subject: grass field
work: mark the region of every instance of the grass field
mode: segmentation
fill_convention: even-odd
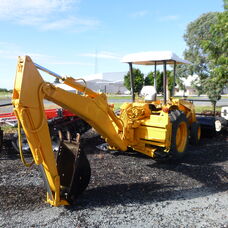
[[[107,95],[108,99],[115,100],[129,99],[131,99],[131,96],[129,95],[117,95],[119,96],[115,95]]]
[[[131,95],[108,95],[110,94],[107,95],[108,99],[120,100],[121,99],[131,99]],[[208,99],[208,97],[206,96],[189,96],[187,97],[186,98],[186,99],[190,99],[191,101],[191,99],[196,100],[204,99]],[[184,97],[180,96],[176,96],[175,98],[183,99],[182,98]],[[228,95],[222,95],[223,98],[228,98]],[[160,98],[162,98],[162,96],[157,96]]]
[[[196,112],[199,113],[207,110],[208,112],[208,110],[213,111],[213,107],[211,106],[195,106]],[[115,111],[116,110],[120,108],[123,103],[115,103],[114,106]],[[221,108],[220,107],[216,107],[216,111],[220,111]]]
[[[108,99],[115,100],[121,100],[126,99],[127,101],[127,99],[131,100],[131,95],[108,95],[110,94],[107,95]],[[12,95],[12,93],[8,92],[0,92],[0,99],[5,99],[3,98],[11,97]],[[201,99],[208,99],[207,97],[203,96],[190,96],[185,98],[190,99],[196,99],[194,100]],[[228,95],[224,95],[221,97],[225,98],[228,98]],[[161,99],[163,97],[161,96],[157,96]],[[175,98],[180,98],[180,99],[184,97],[177,97]],[[136,98],[137,100],[137,95]]]

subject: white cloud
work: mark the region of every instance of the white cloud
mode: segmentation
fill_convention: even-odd
[[[32,60],[36,63],[40,64],[40,65],[44,64],[53,65],[71,65],[90,66],[94,66],[94,64],[89,62],[73,61],[63,61],[58,57],[50,55],[48,55],[36,52],[27,52],[17,45],[12,43],[2,42],[0,42],[0,59],[8,59],[16,61],[19,53],[22,56],[26,56],[24,55],[30,56]]]
[[[84,31],[98,26],[100,22],[96,20],[85,18],[80,18],[75,16],[71,16],[73,12],[74,15],[80,0],[20,0],[22,1],[14,0],[0,0],[0,20],[10,21],[17,24],[29,26],[34,26],[42,30],[54,30],[71,29],[74,31]]]
[[[19,0],[21,1],[15,0],[0,0],[0,18],[5,19],[11,19],[13,20],[22,19],[25,17],[32,16],[36,17],[41,16],[45,16],[55,12],[65,11],[70,8],[75,1],[69,0]]]
[[[142,17],[148,14],[148,11],[146,10],[140,10],[142,11],[138,11],[131,14],[130,16],[135,17]]]
[[[179,16],[175,15],[167,15],[169,16],[164,16],[159,18],[160,21],[174,21],[179,19]]]
[[[81,28],[86,29],[95,27],[100,24],[98,20],[86,19],[82,19],[75,17],[71,16],[64,19],[57,20],[52,22],[48,22],[42,25],[41,28],[43,30],[56,30],[70,28],[68,27],[74,28],[74,31],[79,31]]]
[[[95,53],[85,53],[80,55],[80,56],[89,57],[97,58],[108,59],[114,59],[118,60],[121,59],[121,56],[116,54],[116,53],[107,52],[105,51],[101,51],[103,52]]]

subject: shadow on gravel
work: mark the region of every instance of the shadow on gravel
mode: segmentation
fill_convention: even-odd
[[[113,185],[95,188],[90,190],[85,191],[83,195],[77,201],[76,206],[71,206],[65,207],[69,210],[75,211],[83,209],[90,208],[119,205],[123,206],[127,205],[128,207],[133,204],[138,204],[142,205],[151,204],[155,204],[159,202],[170,200],[187,200],[210,195],[216,192],[208,188],[204,187],[175,190],[175,186],[167,186],[156,184],[153,182],[149,182],[147,183],[143,183],[123,184]],[[228,189],[228,184],[224,184],[220,186],[220,191]]]
[[[180,173],[185,175],[202,183],[206,187],[213,187],[217,188],[221,185],[224,186],[224,181],[228,181],[228,172],[227,174],[228,166],[228,135],[221,135],[216,138],[203,138],[199,146],[193,146],[189,145],[188,154],[180,161],[172,161],[164,163],[158,162],[154,162],[147,166],[151,168],[161,169],[168,170]],[[112,154],[115,156],[120,156],[118,155],[134,157],[138,158],[151,159],[151,158],[143,154],[132,151],[124,152],[119,151]],[[224,168],[226,166],[226,171]]]
[[[183,159],[181,163],[154,163],[151,165],[147,165],[151,168],[154,168],[168,170],[180,173],[186,176],[196,180],[204,185],[202,186],[208,187],[215,192],[225,191],[228,190],[228,172],[227,174],[228,166],[228,144],[225,136],[221,141],[217,141],[217,139],[203,139],[201,143],[198,147],[189,146],[189,152],[185,158]]]
[[[137,203],[144,204],[160,202],[170,200],[185,200],[208,196],[220,192],[228,191],[228,175],[227,171],[228,169],[228,146],[225,137],[222,141],[215,139],[203,139],[201,143],[198,147],[189,146],[189,153],[181,163],[158,163],[154,162],[146,166],[152,169],[164,170],[168,170],[181,175],[176,176],[183,179],[188,184],[183,187],[180,185],[170,182],[170,185],[162,184],[157,184],[155,181],[149,182],[122,184],[117,184],[94,188],[85,191],[83,195],[77,200],[77,206],[67,207],[71,210],[79,210],[87,208],[120,205],[129,205]],[[200,185],[192,185],[192,179],[196,180],[202,184]],[[125,156],[142,156],[140,155],[127,153]],[[122,155],[121,151],[120,153],[116,155]]]

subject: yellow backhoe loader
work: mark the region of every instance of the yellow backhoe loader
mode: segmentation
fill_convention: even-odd
[[[27,166],[31,166],[34,163],[39,166],[47,189],[47,202],[55,206],[72,204],[80,193],[84,191],[88,184],[90,179],[90,166],[82,146],[80,146],[80,134],[74,140],[69,136],[66,141],[60,136],[60,146],[56,156],[53,151],[47,121],[44,112],[43,100],[46,99],[76,114],[92,126],[105,140],[108,144],[110,149],[125,151],[129,148],[154,158],[180,158],[184,155],[189,139],[189,131],[191,141],[197,143],[200,137],[200,128],[196,121],[195,113],[193,104],[187,101],[171,98],[167,95],[167,87],[166,64],[188,63],[170,52],[164,59],[156,53],[148,53],[142,59],[136,55],[128,55],[123,58],[123,62],[129,63],[131,72],[132,98],[133,102],[129,103],[124,103],[121,107],[119,115],[115,115],[113,107],[108,104],[106,95],[102,93],[97,93],[88,88],[77,80],[71,77],[63,77],[33,62],[29,56],[19,57],[17,67],[12,102],[14,106],[14,111],[18,121],[19,137],[20,135],[20,126],[22,126],[30,147],[33,156],[34,162],[28,164],[24,158],[22,149],[20,152],[23,163]],[[134,102],[132,64],[155,65],[164,64],[164,100],[148,100],[141,102]],[[43,71],[59,79],[65,84],[83,93],[82,95],[66,91],[50,83],[43,80],[40,71]]]

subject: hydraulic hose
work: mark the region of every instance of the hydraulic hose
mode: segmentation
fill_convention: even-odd
[[[18,121],[18,142],[20,157],[22,162],[26,167],[30,167],[34,164],[34,160],[30,163],[29,163],[25,160],[22,148],[21,132],[21,124],[19,120]]]

